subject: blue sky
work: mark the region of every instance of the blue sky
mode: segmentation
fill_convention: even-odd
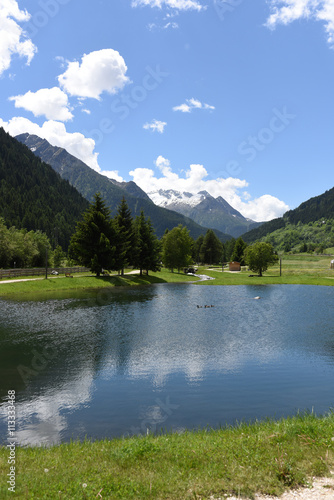
[[[333,0],[162,0],[101,0],[94,2],[83,0],[0,0],[0,83],[1,101],[0,124],[13,135],[25,132],[34,133],[67,150],[98,171],[113,178],[136,181],[147,193],[158,189],[172,189],[196,192],[206,189],[214,196],[222,196],[246,216],[256,220],[268,220],[333,187],[334,133],[334,5]]]

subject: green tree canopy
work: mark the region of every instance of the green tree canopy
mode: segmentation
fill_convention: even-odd
[[[193,245],[193,258],[196,262],[200,262],[201,248],[204,240],[204,236],[202,235],[200,235],[196,240]]]
[[[74,260],[80,264],[90,268],[99,277],[103,269],[109,270],[114,268],[115,261],[114,256],[115,252],[116,232],[110,218],[110,212],[102,199],[101,195],[98,193],[94,195],[94,200],[83,216],[83,220],[78,222],[76,231],[72,237],[69,249],[69,256]]]
[[[0,268],[24,267],[40,267],[45,266],[46,248],[50,250],[51,246],[48,238],[46,234],[39,231],[28,231],[25,229],[16,229],[15,227],[7,228],[4,219],[0,218]]]
[[[163,244],[162,259],[164,266],[172,270],[176,267],[179,272],[181,268],[189,266],[192,262],[192,249],[193,241],[189,234],[188,228],[179,225],[168,232],[163,238]]]
[[[236,241],[234,246],[233,251],[231,258],[232,261],[239,262],[243,267],[245,264],[245,259],[244,254],[246,247],[247,249],[247,244],[245,243],[241,237],[239,237]]]
[[[206,233],[202,244],[200,253],[201,261],[209,264],[210,265],[220,262],[223,248],[223,246],[221,242],[215,234],[213,230],[209,229]]]
[[[277,255],[275,255],[272,245],[269,243],[262,242],[258,242],[248,247],[245,251],[245,259],[247,264],[252,271],[257,272],[262,277],[262,273],[268,269],[269,265],[274,264],[278,259]]]

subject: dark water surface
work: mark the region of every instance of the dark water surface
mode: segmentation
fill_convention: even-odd
[[[2,443],[8,443],[7,420],[5,398],[9,390],[16,390],[16,441],[21,444],[47,444],[63,442],[75,438],[100,438],[159,431],[165,429],[177,431],[205,426],[215,427],[236,421],[286,416],[308,408],[322,414],[334,406],[334,287],[273,285],[269,286],[234,286],[156,285],[148,287],[61,295],[46,300],[36,295],[29,301],[0,299],[0,431]]]

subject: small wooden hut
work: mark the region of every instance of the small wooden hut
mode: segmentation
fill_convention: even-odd
[[[241,271],[241,264],[238,262],[232,261],[234,262],[229,262],[229,271]]]

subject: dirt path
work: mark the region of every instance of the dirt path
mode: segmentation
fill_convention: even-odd
[[[308,488],[306,487],[300,488],[286,492],[280,497],[268,495],[264,495],[256,494],[254,498],[257,500],[334,500],[334,473],[332,470],[332,477],[326,478],[314,478],[309,482],[313,485]],[[209,500],[243,500],[244,497],[235,497],[237,496],[229,497],[224,496],[222,497],[216,497],[212,496]]]
[[[14,279],[10,280],[0,281],[0,284],[6,284],[20,282],[30,281],[41,280],[46,279],[44,278],[29,278],[27,279]]]

